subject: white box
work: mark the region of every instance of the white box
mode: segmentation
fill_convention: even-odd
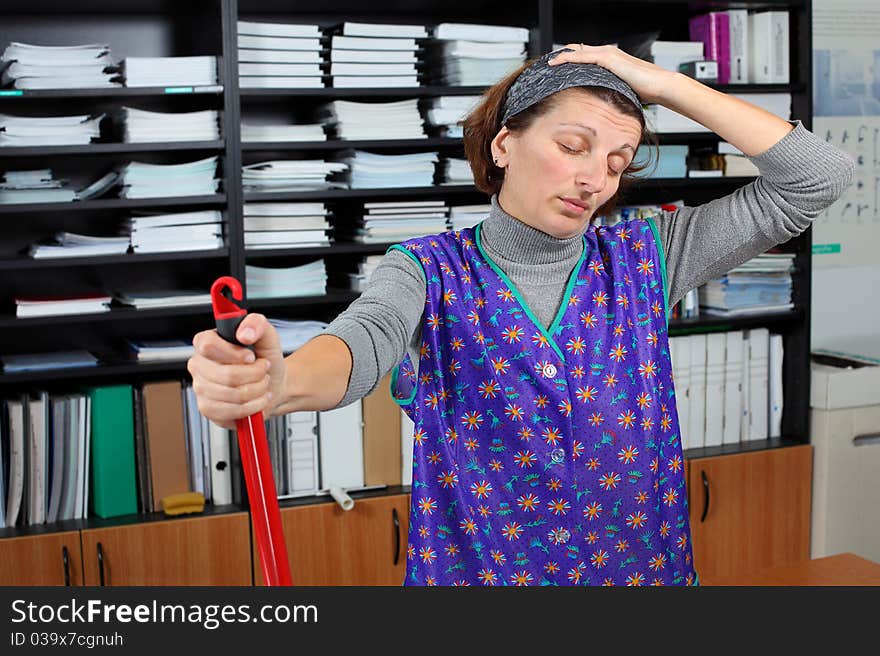
[[[810,404],[813,408],[829,410],[876,405],[880,404],[880,366],[857,361],[843,353],[833,356],[823,349],[821,356],[814,351],[814,361],[811,365],[811,395]],[[841,366],[835,366],[827,363],[836,362]],[[816,362],[817,357],[822,357],[821,362]]]

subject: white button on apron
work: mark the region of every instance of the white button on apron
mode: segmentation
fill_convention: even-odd
[[[556,376],[557,372],[556,367],[552,364],[549,363],[544,366],[543,371],[543,375],[547,378],[552,378]]]

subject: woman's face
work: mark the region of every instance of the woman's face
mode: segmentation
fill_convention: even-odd
[[[637,119],[623,114],[617,109],[587,92],[574,89],[560,92],[550,110],[539,117],[524,132],[514,133],[503,127],[492,143],[492,154],[506,171],[498,202],[506,212],[537,229],[558,238],[568,238],[582,233],[596,210],[612,197],[617,191],[621,175],[633,158],[641,136],[641,127]]]

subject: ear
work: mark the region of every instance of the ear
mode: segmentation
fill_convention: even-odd
[[[491,148],[493,159],[496,160],[496,165],[503,169],[507,165],[510,155],[510,147],[512,143],[512,134],[508,128],[504,126],[493,139],[491,143]]]

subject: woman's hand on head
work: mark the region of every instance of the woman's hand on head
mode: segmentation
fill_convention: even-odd
[[[561,52],[549,60],[549,65],[558,65],[566,62],[595,64],[603,67],[615,74],[632,87],[643,103],[659,103],[664,89],[675,73],[628,54],[612,45],[591,46],[578,43],[570,43],[565,46],[572,52]]]
[[[214,330],[200,332],[193,337],[194,353],[186,365],[193,379],[193,388],[196,395],[200,412],[213,422],[227,428],[234,428],[236,420],[258,412],[269,412],[281,402],[286,386],[286,369],[278,333],[262,314],[249,314],[238,327],[235,337],[243,344],[255,346],[253,351],[226,341]]]

